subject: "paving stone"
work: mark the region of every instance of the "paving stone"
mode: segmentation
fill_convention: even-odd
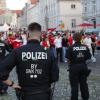
[[[59,82],[56,83],[54,94],[53,100],[70,100],[70,92],[71,92],[69,80],[68,75],[67,68],[67,64],[62,64],[64,63],[58,65],[61,65],[59,66],[60,70],[60,78]],[[89,77],[88,80],[90,95],[90,99],[88,100],[100,100],[100,74],[98,71],[96,74],[96,70],[94,70]],[[15,93],[15,91],[10,88],[8,90],[9,94],[8,96],[4,96],[0,97],[0,100],[17,100]],[[10,79],[15,80],[13,81],[17,82],[17,78],[16,76],[15,69],[14,69],[11,74],[10,77]],[[79,99],[80,100],[82,100],[80,96]]]

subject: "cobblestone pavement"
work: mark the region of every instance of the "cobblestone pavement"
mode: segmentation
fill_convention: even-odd
[[[68,78],[68,73],[66,69],[66,65],[62,64],[64,65],[59,66],[63,68],[60,68],[60,80],[56,85],[56,89],[54,95],[54,100],[70,100],[70,90],[71,92]],[[90,94],[90,99],[88,100],[100,100],[100,74],[93,72],[92,72],[88,79],[89,88]],[[79,100],[82,100],[80,96],[79,98]],[[80,95],[80,93],[78,94]]]
[[[59,65],[60,69],[60,79],[58,83],[56,83],[54,94],[54,96],[53,100],[70,100],[70,90],[71,92],[70,88],[67,69],[67,64],[59,64],[60,66]],[[97,64],[93,64],[92,65],[90,64],[89,66],[92,70],[92,72],[88,79],[89,88],[90,94],[90,99],[88,100],[100,100],[100,66],[99,66],[100,64],[98,64],[100,62],[98,58],[97,60]],[[13,91],[10,87],[8,91],[9,93],[9,95],[0,97],[0,100],[17,100],[16,97],[14,90]],[[16,81],[15,72],[13,71],[10,78],[14,80],[15,81]],[[82,100],[80,96],[79,99],[80,100]]]

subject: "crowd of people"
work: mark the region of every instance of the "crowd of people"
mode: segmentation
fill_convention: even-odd
[[[54,32],[42,32],[42,34],[40,38],[41,42],[40,44],[44,47],[46,48],[50,48],[52,53],[54,53],[55,57],[59,60],[57,61],[63,62],[67,62],[66,58],[65,57],[65,56],[67,53],[68,46],[69,48],[73,43],[74,45],[73,35],[75,32],[75,31],[73,32],[61,31],[58,31]],[[26,45],[28,40],[28,33],[24,28],[23,30],[21,29],[17,31],[16,32],[11,30],[10,28],[9,31],[4,33],[0,33],[1,39],[3,42],[4,40],[7,45],[9,49],[9,51],[10,51],[23,45]],[[89,48],[92,55],[93,55],[92,57],[93,59],[96,47],[96,41],[97,37],[95,33],[85,33],[87,34],[82,34],[82,36],[81,43],[87,46],[89,47],[87,48]]]
[[[0,49],[1,47],[0,54],[0,94],[4,94],[8,92],[7,91],[8,86],[9,86],[15,89],[18,88],[24,95],[22,96],[22,100],[33,100],[33,98],[39,98],[35,100],[41,100],[41,97],[45,98],[42,100],[49,100],[50,95],[47,95],[51,93],[49,89],[50,86],[51,88],[51,84],[59,80],[59,71],[58,62],[71,64],[70,65],[69,72],[70,83],[71,87],[71,100],[78,100],[78,85],[80,84],[82,95],[83,100],[88,100],[89,96],[89,94],[87,82],[87,77],[89,76],[90,70],[87,68],[86,61],[91,58],[93,61],[94,59],[95,54],[96,40],[97,38],[95,33],[89,34],[83,34],[75,32],[65,31],[47,32],[41,32],[41,27],[42,26],[37,23],[31,23],[28,27],[29,34],[25,29],[21,29],[18,31],[12,31],[12,29],[9,29],[8,32],[0,33]],[[18,77],[19,85],[17,85],[12,81],[8,79],[10,71],[16,66]],[[7,56],[6,55],[6,50],[11,53]],[[30,97],[29,93],[30,94],[32,95]]]

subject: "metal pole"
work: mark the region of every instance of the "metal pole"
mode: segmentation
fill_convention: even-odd
[[[25,8],[26,12],[25,10],[26,16],[26,28],[27,26],[27,18],[28,20],[27,16],[28,14],[27,13],[28,7],[28,3],[26,3],[26,10]]]
[[[45,19],[46,27],[46,31],[48,31],[48,7],[46,6],[45,8],[46,12]]]
[[[94,25],[94,29],[96,29],[96,19],[94,17],[92,20]]]

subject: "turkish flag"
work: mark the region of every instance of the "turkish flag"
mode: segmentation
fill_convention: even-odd
[[[31,4],[35,4],[40,1],[38,0],[30,0],[31,2]]]

